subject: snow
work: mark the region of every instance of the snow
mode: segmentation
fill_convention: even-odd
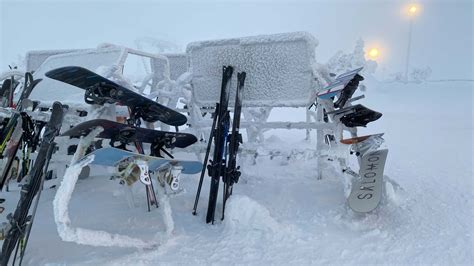
[[[25,62],[26,60],[26,71],[30,72],[35,71],[46,61],[46,59],[52,56],[60,54],[76,52],[80,51],[82,50],[76,49],[67,49],[65,50],[39,50],[31,51],[27,52]]]
[[[192,85],[196,102],[201,106],[214,106],[219,99],[222,77],[222,70],[221,66],[226,65],[239,66],[234,71],[231,88],[231,100],[234,96],[236,84],[236,72],[247,71],[243,101],[243,106],[255,106],[259,107],[266,106],[309,106],[310,96],[317,86],[314,82],[313,68],[315,55],[315,48],[319,42],[310,34],[303,32],[295,33],[289,33],[219,40],[196,42],[188,44],[186,51],[188,55],[190,71],[193,75]]]
[[[28,264],[146,265],[155,264],[259,264],[380,264],[385,263],[408,264],[469,264],[472,260],[472,138],[471,93],[469,84],[444,83],[416,85],[370,84],[364,104],[384,113],[384,118],[369,125],[368,132],[385,132],[385,138],[390,149],[385,172],[386,176],[396,182],[386,184],[387,198],[374,214],[358,215],[348,209],[345,202],[343,177],[335,166],[329,163],[322,180],[315,179],[316,167],[315,158],[297,159],[275,156],[272,160],[263,153],[254,166],[251,158],[241,158],[243,175],[227,205],[225,220],[209,226],[204,222],[209,182],[205,180],[197,218],[191,212],[199,175],[190,176],[184,175],[181,180],[184,191],[169,198],[174,222],[174,232],[166,242],[149,250],[97,247],[92,249],[81,245],[65,245],[56,235],[51,213],[51,198],[55,193],[54,189],[44,191],[40,206],[26,255]],[[99,228],[122,232],[132,237],[142,237],[164,231],[162,223],[156,224],[162,214],[157,209],[147,214],[145,201],[139,198],[135,207],[128,209],[123,194],[104,177],[93,177],[79,182],[71,206],[76,214],[70,218],[72,223],[85,223]],[[290,152],[292,148],[312,146],[303,140],[304,131],[286,130],[278,134],[267,132],[268,144]],[[444,102],[455,99],[458,103],[457,107],[446,111],[437,108]],[[464,139],[467,145],[458,145],[440,139]],[[457,86],[457,95],[445,95],[445,89]],[[430,100],[419,105],[420,96],[431,92]],[[193,155],[178,152],[177,157],[184,159]],[[416,137],[412,132],[418,132],[422,137]],[[218,217],[222,207],[218,202]],[[410,91],[414,97],[405,97]]]
[[[162,54],[168,58],[170,66],[170,78],[173,80],[178,80],[179,76],[187,72],[188,68],[187,63],[187,58],[186,54]],[[164,60],[157,59],[153,58],[151,61],[151,66],[156,76],[156,81],[160,81],[164,79],[163,75],[165,68]]]
[[[122,187],[105,176],[95,176],[78,181],[69,205],[71,225],[124,235],[145,241],[161,241],[160,245],[146,250],[131,248],[109,247],[94,247],[65,242],[59,238],[53,218],[53,198],[57,192],[54,188],[43,191],[25,259],[24,265],[65,264],[96,265],[217,264],[250,264],[255,265],[278,264],[304,265],[313,264],[439,264],[444,265],[469,264],[473,261],[472,244],[473,177],[472,166],[472,84],[456,82],[412,84],[376,83],[368,83],[367,97],[361,103],[385,114],[383,118],[360,130],[359,134],[383,132],[389,150],[384,177],[393,181],[385,185],[386,198],[376,212],[368,215],[356,215],[347,207],[344,192],[344,177],[335,164],[327,162],[322,181],[316,179],[316,158],[306,155],[287,158],[293,149],[315,147],[315,143],[304,142],[304,130],[271,130],[265,133],[267,149],[277,146],[284,154],[272,158],[262,152],[253,165],[253,158],[245,157],[240,160],[243,174],[228,202],[225,221],[217,220],[214,225],[205,224],[209,179],[205,179],[197,216],[191,214],[199,175],[182,175],[181,181],[182,193],[168,195],[170,207],[168,212],[173,221],[173,231],[168,235],[163,219],[164,207],[147,212],[143,186],[132,187],[135,206],[129,207]],[[17,191],[12,184],[12,193],[2,193],[7,199],[6,214],[14,208]],[[185,159],[196,159],[192,154],[176,152],[175,157]],[[451,109],[440,108],[447,102],[456,102]],[[217,216],[220,217],[221,204],[219,198]],[[445,94],[453,89],[457,93]]]
[[[181,175],[182,192],[167,194],[158,184],[155,188],[161,205],[147,213],[144,188],[140,183],[128,188],[111,179],[112,170],[92,168],[92,176],[78,181],[80,171],[92,158],[78,161],[76,155],[64,174],[61,185],[55,188],[51,185],[59,180],[48,181],[43,192],[26,254],[24,265],[99,265],[214,264],[218,265],[239,264],[263,265],[272,264],[306,265],[311,264],[470,264],[473,260],[473,153],[473,82],[426,82],[425,76],[415,83],[383,83],[368,75],[364,82],[367,87],[365,98],[358,102],[383,113],[383,117],[365,128],[359,128],[359,135],[383,132],[389,152],[385,169],[384,200],[375,212],[363,215],[352,212],[347,205],[351,176],[342,174],[337,162],[325,161],[323,170],[318,168],[314,141],[304,141],[305,132],[298,123],[287,122],[293,129],[264,131],[265,143],[261,146],[242,147],[257,150],[258,156],[243,154],[239,160],[242,176],[226,206],[226,218],[211,225],[205,224],[209,179],[205,179],[197,216],[191,214],[199,175]],[[249,69],[247,73],[266,73],[258,63],[266,62],[265,69],[277,68],[280,59],[294,56],[297,60],[284,63],[293,64],[295,68],[279,74],[288,76],[288,80],[268,79],[274,86],[269,99],[269,85],[259,76],[246,86],[253,100],[248,105],[302,105],[309,87],[295,87],[301,80],[326,75],[315,63],[302,57],[312,55],[316,42],[303,33],[299,33],[195,43],[189,46],[191,72],[181,76],[181,81],[191,80],[202,104],[214,104],[216,89],[220,88],[220,69],[211,70],[210,65],[192,61],[208,59],[218,65],[223,60],[235,60]],[[92,69],[107,76],[117,64],[119,50],[113,50],[100,61],[82,59],[85,54],[95,56],[93,51],[77,53],[77,62],[90,64]],[[82,102],[83,90],[79,96],[71,89],[45,82],[35,97],[47,99],[62,97],[67,101]],[[362,50],[359,44],[352,55],[338,54],[328,66],[337,70],[363,63],[360,56]],[[7,201],[1,219],[15,208],[19,190],[13,182],[10,192],[0,192]],[[301,109],[281,108],[269,116],[271,121],[288,117],[301,120],[304,115]],[[229,50],[262,54],[258,62],[240,62],[240,57],[228,58]],[[37,73],[43,73],[62,64],[64,54],[50,57]],[[329,150],[332,154],[345,154],[352,169],[357,170],[355,158],[350,156],[347,149]],[[194,160],[196,155],[177,151],[173,154],[176,158]],[[220,194],[216,216],[220,217],[221,207]],[[269,49],[269,53],[259,53],[261,46]],[[319,170],[323,171],[323,180],[316,179]],[[291,86],[284,87],[282,82],[291,82]],[[209,57],[211,52],[218,54],[216,58]],[[58,143],[68,141],[58,137]],[[208,80],[203,79],[209,74],[212,78]]]

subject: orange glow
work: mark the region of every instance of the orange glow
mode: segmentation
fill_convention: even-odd
[[[411,4],[407,6],[405,6],[405,10],[404,13],[406,13],[408,17],[414,17],[419,14],[421,10],[421,6],[418,4]]]
[[[377,59],[379,57],[380,53],[378,49],[376,48],[371,48],[368,53],[368,57],[373,60]]]

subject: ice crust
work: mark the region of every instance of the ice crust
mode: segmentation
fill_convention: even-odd
[[[187,72],[187,58],[186,54],[162,54],[168,58],[170,66],[170,78],[173,80],[178,80],[179,76]],[[165,62],[164,60],[152,58],[151,63],[151,67],[153,70],[156,80],[156,81],[160,81],[164,79],[163,75],[165,68]]]
[[[84,90],[75,87],[62,82],[51,79],[45,76],[45,73],[56,68],[67,66],[81,66],[93,71],[99,69],[104,66],[112,67],[118,65],[123,50],[119,48],[104,48],[102,49],[89,49],[76,52],[51,56],[41,65],[34,75],[35,79],[39,78],[43,79],[35,88],[30,95],[30,99],[40,101],[44,103],[52,102],[56,100],[65,103],[80,103],[84,104]],[[50,97],[54,95],[54,100]]]
[[[192,83],[194,100],[201,106],[214,106],[219,99],[222,76],[222,66],[231,65],[235,67],[231,85],[231,100],[235,92],[237,72],[245,71],[247,74],[243,96],[243,106],[305,106],[309,104],[311,92],[317,89],[314,81],[313,68],[315,60],[315,48],[319,42],[310,34],[305,32],[297,32],[280,34],[197,42],[190,43],[187,47],[188,60],[189,68],[193,75]],[[234,102],[230,101],[228,105],[233,106]]]
[[[62,50],[39,50],[31,51],[27,52],[26,57],[26,71],[31,72],[31,71],[35,71],[50,57],[56,55],[68,53],[72,53],[81,51],[85,51],[87,49],[66,49]]]

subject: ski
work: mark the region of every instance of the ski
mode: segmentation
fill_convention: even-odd
[[[246,72],[242,72],[237,74],[237,85],[235,102],[234,109],[234,113],[232,125],[232,130],[229,138],[228,145],[228,161],[225,174],[223,178],[224,187],[223,198],[222,217],[222,221],[224,218],[226,201],[232,193],[233,184],[238,182],[239,178],[241,174],[237,165],[237,153],[239,148],[239,144],[242,143],[242,137],[239,131],[240,127],[240,119],[242,107],[242,93],[244,86],[246,76]]]
[[[225,151],[226,141],[230,124],[230,120],[228,108],[228,104],[230,92],[230,83],[233,72],[233,66],[223,66],[223,74],[221,88],[220,99],[218,104],[216,104],[216,109],[214,113],[214,119],[205,158],[204,165],[208,164],[207,160],[209,156],[212,140],[214,140],[214,151],[212,159],[207,166],[208,174],[211,178],[210,185],[208,208],[206,216],[206,223],[214,223],[215,210],[217,201],[220,177],[224,174],[226,165],[225,164]],[[202,171],[193,213],[195,214],[205,169],[202,170]]]
[[[8,216],[9,223],[5,235],[5,239],[2,246],[1,259],[1,265],[4,266],[8,265],[13,251],[16,247],[21,249],[20,254],[24,254],[25,244],[21,245],[19,243],[27,238],[31,229],[31,225],[33,221],[34,215],[28,215],[35,196],[37,201],[39,199],[37,195],[40,190],[44,180],[48,164],[55,147],[54,139],[59,133],[63,118],[63,107],[61,103],[55,102],[53,106],[50,120],[46,126],[36,159],[29,175],[28,183],[22,186],[20,198],[18,202],[16,210]],[[13,264],[16,257],[14,255]]]
[[[24,88],[21,94],[17,104],[16,109],[19,112],[14,112],[12,116],[8,120],[2,129],[0,136],[0,158],[4,160],[2,160],[2,169],[0,177],[0,191],[2,190],[4,185],[7,180],[8,174],[10,170],[13,160],[18,150],[20,142],[22,141],[23,133],[22,123],[20,123],[22,116],[21,112],[23,111],[23,101],[27,99],[36,85],[42,80],[40,79],[34,80],[31,73],[27,72],[25,75]]]

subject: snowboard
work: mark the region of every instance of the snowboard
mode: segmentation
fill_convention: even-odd
[[[354,77],[364,68],[362,67],[350,71],[342,74],[336,77],[336,79],[327,86],[321,91],[317,93],[317,97],[321,99],[331,99],[331,98],[336,96],[348,85],[350,81],[354,79]]]
[[[82,89],[86,90],[85,97],[86,102],[92,104],[117,103],[128,106],[136,116],[148,122],[153,122],[160,121],[166,124],[174,126],[181,126],[187,122],[187,118],[182,114],[158,103],[126,88],[87,69],[76,66],[67,66],[48,71],[45,75],[50,78],[63,82]]]
[[[383,115],[380,113],[372,110],[360,104],[356,105],[343,108],[344,112],[340,112],[344,115],[339,120],[347,127],[365,127],[369,123],[377,120]]]
[[[352,190],[347,200],[349,206],[354,212],[365,213],[372,211],[377,208],[381,200],[383,191],[383,176],[384,168],[388,152],[388,149],[369,152],[363,156],[360,165],[359,176],[352,184]]]
[[[137,159],[143,160],[148,162],[148,166],[151,171],[155,171],[167,165],[178,165],[183,167],[182,173],[187,174],[195,174],[201,171],[203,166],[201,162],[197,161],[186,161],[165,159],[157,157],[134,153],[115,148],[108,147],[96,150],[87,155],[85,158],[94,155],[94,158],[91,164],[106,166],[116,166],[125,160]]]
[[[340,140],[341,143],[349,145],[354,144],[356,144],[362,142],[366,140],[370,137],[374,136],[376,137],[380,137],[384,135],[384,133],[380,133],[378,134],[374,134],[362,136],[346,139],[344,139]]]
[[[184,148],[196,142],[197,138],[193,135],[188,133],[172,132],[161,131],[138,127],[136,127],[114,121],[102,119],[93,119],[95,120],[86,121],[75,126],[63,133],[62,136],[77,137],[88,135],[95,127],[102,127],[104,130],[96,137],[114,140],[123,140],[129,143],[136,141],[147,143],[151,143],[162,142],[167,144],[167,146],[172,147]]]

